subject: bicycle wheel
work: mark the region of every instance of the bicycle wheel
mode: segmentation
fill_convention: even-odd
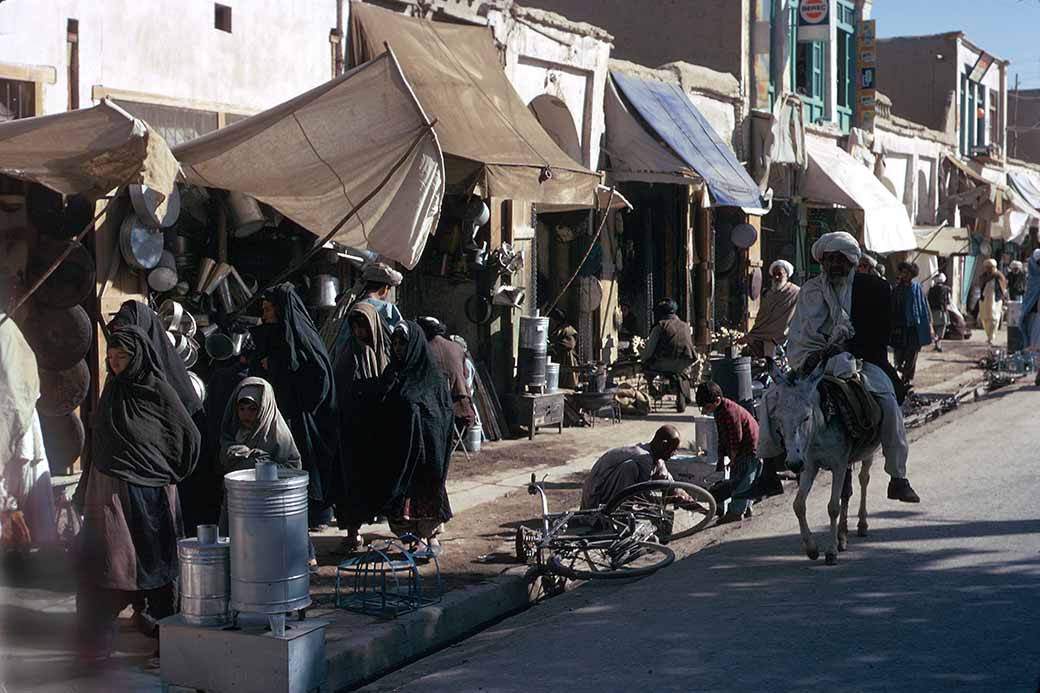
[[[676,559],[673,550],[659,544],[626,538],[579,543],[563,548],[549,557],[548,566],[553,573],[572,579],[627,579],[649,575],[670,564]]]
[[[660,480],[636,484],[623,490],[607,503],[603,513],[614,521],[624,524],[630,522],[649,522],[654,526],[657,541],[665,545],[673,540],[687,537],[701,530],[711,522],[716,512],[716,502],[710,493],[702,487],[683,482]]]

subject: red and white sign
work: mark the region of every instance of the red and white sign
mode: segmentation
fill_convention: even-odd
[[[827,18],[829,7],[829,0],[802,0],[799,9],[800,16],[804,24],[818,24]]]

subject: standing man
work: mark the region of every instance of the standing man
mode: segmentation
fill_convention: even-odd
[[[704,415],[714,415],[717,431],[717,471],[724,471],[728,459],[731,472],[732,491],[729,508],[718,524],[736,522],[752,515],[752,499],[750,493],[762,470],[762,464],[757,455],[759,432],[758,423],[745,408],[725,397],[718,383],[709,382],[698,385],[696,393],[696,402]]]
[[[1023,263],[1017,260],[1011,262],[1008,269],[1008,273],[1006,278],[1008,287],[1008,297],[1010,301],[1022,300],[1026,292],[1027,284],[1027,279]]]
[[[447,329],[443,322],[432,316],[424,316],[417,320],[427,339],[431,355],[446,377],[451,395],[455,424],[459,429],[464,430],[473,424],[476,418],[467,376],[465,350],[458,344],[446,337]]]
[[[903,387],[908,391],[912,389],[912,384],[916,371],[917,360],[921,349],[931,343],[933,332],[930,310],[922,288],[916,278],[920,272],[916,263],[900,262],[897,271],[897,284],[893,294],[893,328],[891,344],[894,348],[895,360],[895,367],[899,374]]]
[[[402,274],[383,262],[365,264],[362,273],[362,279],[364,286],[356,303],[369,303],[376,308],[386,332],[387,342],[395,328],[403,319],[398,307],[389,301],[390,288],[399,286],[403,279]]]
[[[678,304],[670,298],[664,298],[655,307],[655,317],[657,321],[649,335],[641,358],[643,371],[667,375],[677,389],[676,402],[677,412],[683,412],[691,398],[688,368],[696,361],[690,325],[677,317]]]
[[[938,273],[935,278],[927,296],[932,319],[932,324],[934,332],[935,351],[942,353],[942,342],[949,323],[948,309],[952,301],[952,290],[946,283],[946,274]]]
[[[783,343],[787,338],[788,327],[795,310],[799,287],[790,280],[794,270],[793,264],[785,260],[776,260],[770,266],[769,272],[773,282],[771,290],[763,297],[753,328],[743,339],[749,345],[752,355],[761,358],[773,358],[777,344]]]

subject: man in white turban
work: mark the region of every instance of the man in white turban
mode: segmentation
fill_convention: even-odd
[[[921,501],[906,477],[908,446],[902,413],[898,402],[886,348],[891,326],[891,288],[877,275],[857,273],[857,267],[862,254],[857,239],[845,232],[836,232],[823,235],[811,248],[812,256],[822,267],[822,274],[806,282],[800,292],[790,329],[788,358],[792,368],[806,375],[833,356],[846,351],[862,361],[861,374],[864,383],[882,408],[881,443],[885,459],[885,471],[892,477],[887,491],[890,499],[915,503]],[[767,394],[760,425],[759,453],[763,458],[783,455],[783,448],[768,420],[770,398]]]
[[[769,272],[772,279],[772,287],[763,297],[753,327],[744,338],[754,356],[770,358],[774,356],[776,345],[784,342],[787,338],[788,328],[792,318],[800,288],[790,280],[794,270],[793,264],[785,260],[777,260],[770,265]]]

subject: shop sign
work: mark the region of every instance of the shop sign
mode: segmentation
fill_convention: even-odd
[[[798,41],[828,41],[830,37],[830,7],[832,0],[802,0],[799,6],[798,15]]]
[[[859,76],[857,83],[857,111],[855,115],[855,121],[858,127],[871,132],[874,127],[876,108],[876,24],[874,20],[867,20],[859,23],[857,27],[857,72]]]

